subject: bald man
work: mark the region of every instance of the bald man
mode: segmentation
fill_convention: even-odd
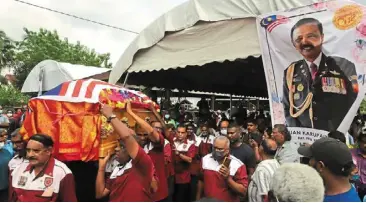
[[[268,199],[269,185],[273,175],[276,170],[280,165],[276,159],[274,159],[275,153],[276,155],[277,145],[275,141],[271,139],[266,139],[259,145],[259,154],[262,161],[258,165],[252,176],[251,181],[249,185],[248,192],[249,202],[267,202]]]
[[[199,200],[203,197],[209,198],[213,198],[223,202],[239,202],[241,196],[242,196],[246,193],[248,184],[248,180],[246,168],[244,164],[238,159],[232,155],[230,155],[230,143],[229,139],[225,136],[219,136],[214,139],[213,145],[213,150],[211,154],[208,154],[202,158],[202,162],[201,173],[199,177],[199,181],[198,186],[196,199]],[[224,163],[225,158],[231,160],[226,166]]]

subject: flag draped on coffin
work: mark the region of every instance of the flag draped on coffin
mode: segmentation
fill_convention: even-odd
[[[121,109],[125,108],[126,99],[130,100],[133,108],[148,108],[152,101],[145,95],[139,92],[106,83],[102,81],[91,79],[86,80],[79,80],[66,82],[58,86],[41,96],[31,99],[28,104],[29,110],[20,132],[26,140],[34,134],[39,133],[50,135],[53,139],[55,144],[54,149],[54,155],[59,159],[65,161],[79,160],[86,161],[97,160],[100,141],[100,133],[102,121],[100,113],[100,103],[107,103],[113,106]]]

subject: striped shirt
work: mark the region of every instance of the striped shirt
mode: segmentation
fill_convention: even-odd
[[[259,163],[254,173],[253,173],[251,181],[249,185],[248,190],[249,202],[262,202],[262,195],[266,195],[268,194],[270,182],[274,173],[280,166],[279,162],[275,159],[269,159],[263,161]]]

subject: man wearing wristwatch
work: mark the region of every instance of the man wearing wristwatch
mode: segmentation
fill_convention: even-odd
[[[114,202],[149,202],[153,201],[153,188],[151,187],[155,172],[154,164],[143,148],[141,148],[135,138],[133,130],[130,129],[116,117],[113,113],[113,109],[107,105],[103,105],[100,112],[109,119],[107,121],[111,123],[115,131],[119,136],[119,147],[117,147],[116,156],[119,163],[113,170],[109,178],[105,179],[105,171],[107,163],[111,156],[109,152],[105,158],[99,160],[99,167],[96,182],[96,198],[99,199],[109,195],[109,201]]]

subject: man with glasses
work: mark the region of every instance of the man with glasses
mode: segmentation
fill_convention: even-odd
[[[166,174],[166,169],[164,153],[165,140],[160,129],[154,128],[146,121],[133,112],[130,101],[126,106],[126,110],[129,115],[136,121],[135,130],[140,145],[151,158],[154,164],[156,171],[158,180],[153,180],[159,183],[158,189],[154,195],[153,201],[165,201],[168,196],[168,184]]]
[[[73,202],[77,201],[75,191],[74,177],[70,169],[63,163],[52,157],[53,147],[54,143],[50,136],[41,134],[36,134],[31,136],[27,144],[26,150],[29,163],[24,162],[14,169],[10,177],[10,182],[11,184],[9,194],[9,201],[28,202],[35,202],[39,201],[44,202],[54,202],[58,201]]]
[[[19,132],[20,129],[18,127],[11,135],[11,141],[13,145],[13,149],[15,153],[15,155],[10,161],[8,165],[9,169],[9,171],[13,171],[16,167],[23,163],[28,163],[28,161],[26,158],[26,151],[25,149],[26,143],[23,139],[22,135]]]
[[[214,147],[212,154],[209,154],[202,158],[202,165],[200,179],[198,187],[197,195],[196,199],[199,200],[203,197],[208,198],[213,198],[225,202],[239,202],[241,196],[242,196],[246,193],[248,184],[248,178],[246,168],[244,164],[238,159],[230,154],[230,143],[229,139],[225,136],[217,136],[214,141]],[[224,163],[225,158],[231,160]]]
[[[165,167],[165,171],[168,182],[168,199],[165,200],[169,201],[172,201],[172,197],[174,190],[174,166],[172,158],[172,149],[170,141],[168,139],[164,139],[164,153]],[[152,121],[152,123],[151,124],[154,129],[163,135],[164,129],[163,125],[164,126],[161,122],[157,121]]]

